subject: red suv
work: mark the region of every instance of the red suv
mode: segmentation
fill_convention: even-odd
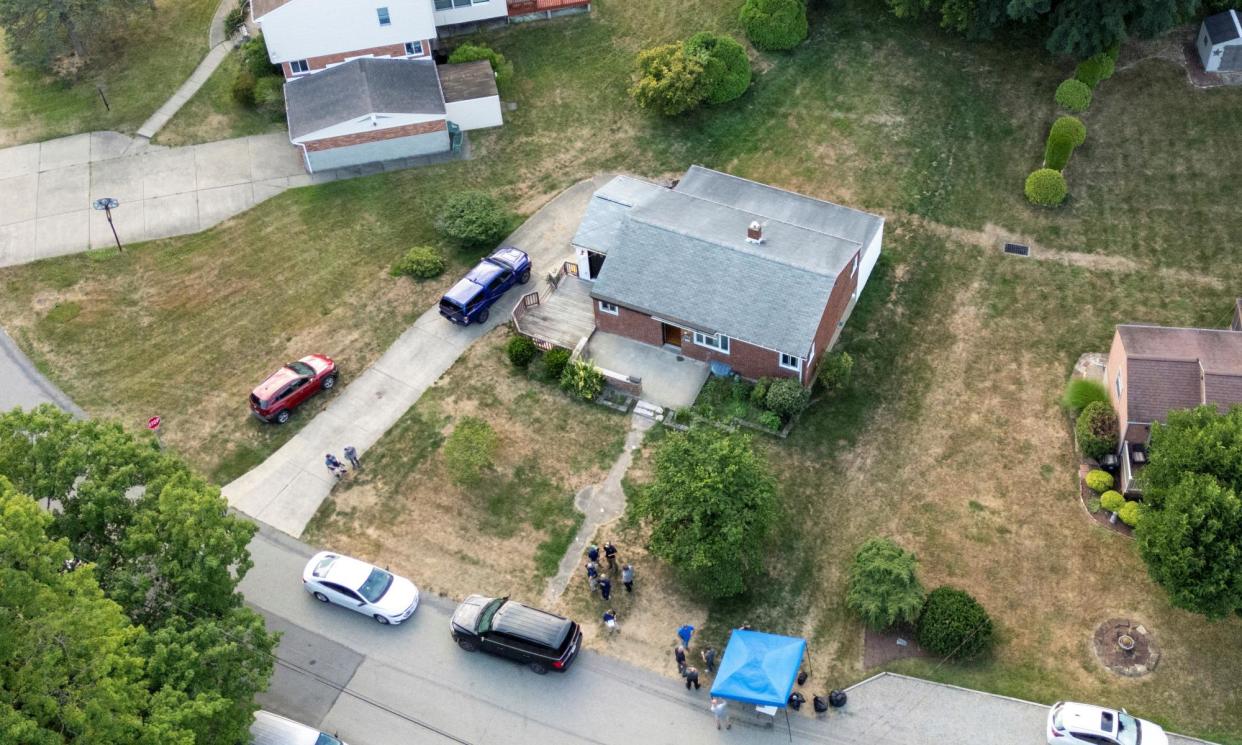
[[[282,424],[288,421],[293,409],[319,391],[333,388],[337,380],[337,374],[333,360],[327,356],[315,354],[290,363],[273,373],[254,389],[249,398],[250,409],[254,415],[264,421]]]

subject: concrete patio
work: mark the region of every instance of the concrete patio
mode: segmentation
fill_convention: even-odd
[[[642,378],[642,399],[667,408],[682,409],[693,403],[709,374],[708,364],[681,355],[669,349],[659,348],[616,335],[598,331],[592,337],[584,351],[586,357],[599,367],[633,377]]]

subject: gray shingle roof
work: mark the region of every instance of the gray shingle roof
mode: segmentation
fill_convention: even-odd
[[[619,227],[625,215],[635,205],[667,190],[659,185],[626,176],[617,176],[595,192],[585,211],[577,231],[571,242],[572,245],[607,254],[615,245]]]
[[[1216,404],[1222,411],[1231,405],[1242,403],[1242,331],[1182,328],[1135,325],[1121,325],[1116,328],[1126,354],[1126,374],[1127,419],[1138,422],[1165,421],[1169,410],[1191,408],[1205,403]]]
[[[364,58],[351,61],[326,70],[289,81],[285,87],[290,136],[295,139],[337,124],[373,114],[445,114],[445,107],[435,63],[428,59],[409,60]]]
[[[1242,33],[1239,29],[1239,23],[1235,21],[1236,10],[1228,10],[1208,17],[1203,22],[1208,34],[1210,43],[1214,45],[1234,40],[1242,37]]]

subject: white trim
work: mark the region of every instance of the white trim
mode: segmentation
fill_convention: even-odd
[[[598,300],[598,307],[601,312],[613,315],[619,315],[619,306],[604,300]]]
[[[802,358],[782,352],[778,352],[778,364],[780,368],[802,373]],[[789,365],[784,362],[787,357],[796,361],[794,365]]]
[[[296,75],[304,74],[310,72],[310,70],[307,59],[300,59],[298,60],[292,60],[288,62],[291,74]],[[297,69],[300,64],[301,69]]]
[[[694,343],[698,346],[709,349],[726,355],[730,354],[730,337],[722,334],[709,335],[698,331],[692,331],[692,338]]]

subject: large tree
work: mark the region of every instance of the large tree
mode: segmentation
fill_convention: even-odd
[[[1170,412],[1166,425],[1154,425],[1150,445],[1150,463],[1143,472],[1145,510],[1136,530],[1140,550],[1152,577],[1167,590],[1174,605],[1218,619],[1234,612],[1242,612],[1242,504],[1238,496],[1242,491],[1242,406],[1222,415],[1208,405],[1193,410]]]
[[[762,459],[753,449],[749,437],[738,434],[725,434],[711,427],[696,427],[687,432],[670,434],[659,446],[655,454],[655,478],[634,502],[637,515],[651,520],[650,547],[654,554],[669,563],[690,588],[708,597],[721,598],[742,594],[762,570],[764,542],[777,510],[774,481]]]
[[[116,742],[224,743],[243,742],[255,708],[254,695],[265,688],[271,673],[276,636],[267,632],[260,617],[245,607],[236,586],[252,564],[246,547],[256,526],[229,514],[219,490],[191,472],[183,461],[160,451],[151,439],[135,437],[115,424],[76,420],[48,406],[28,412],[16,410],[0,416],[0,475],[11,480],[32,508],[35,497],[52,504],[45,531],[76,559],[84,562],[110,602],[119,606],[134,637],[131,645],[144,663],[139,680],[145,694],[135,700],[141,723],[139,734]],[[78,742],[75,736],[49,742]]]
[[[0,0],[0,26],[5,30],[5,43],[11,58],[17,64],[48,69],[56,59],[72,55],[84,62],[101,47],[106,39],[124,30],[138,9],[152,9],[151,0]]]
[[[846,601],[847,607],[859,614],[865,624],[876,630],[882,630],[898,622],[913,623],[917,618],[925,597],[924,591],[916,575],[917,561],[914,555],[905,551],[891,540],[880,538],[872,538],[865,542],[856,553],[850,571]]]

